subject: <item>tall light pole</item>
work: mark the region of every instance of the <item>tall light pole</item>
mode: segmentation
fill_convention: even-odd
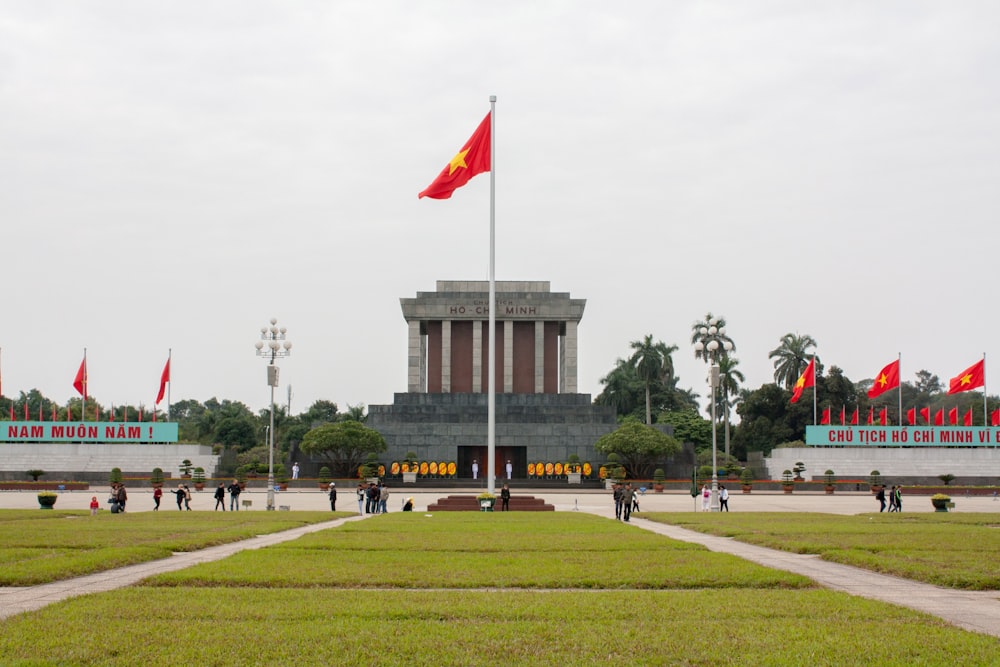
[[[275,389],[278,385],[279,369],[275,364],[276,359],[288,356],[292,346],[290,342],[286,340],[286,327],[277,328],[277,318],[270,318],[270,327],[261,327],[261,339],[255,343],[257,356],[268,359],[267,374],[267,380],[270,387],[270,422],[268,430],[268,464],[267,511],[275,510],[274,497],[274,410],[275,402],[274,395]]]
[[[697,340],[694,345],[696,356],[710,362],[707,381],[710,386],[710,407],[712,427],[712,483],[710,507],[711,511],[719,511],[717,451],[717,420],[716,411],[717,407],[716,392],[720,383],[720,369],[718,363],[718,356],[721,348],[723,354],[727,354],[735,347],[726,335],[725,326],[720,326],[721,322],[720,318],[711,317],[706,322],[707,326],[700,326],[695,333]],[[728,439],[727,441],[727,457],[728,455]],[[728,421],[728,409],[726,413]]]

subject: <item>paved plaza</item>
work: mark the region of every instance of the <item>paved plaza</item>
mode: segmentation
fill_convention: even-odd
[[[631,524],[676,539],[701,544],[713,551],[730,553],[762,565],[801,574],[830,589],[915,609],[941,618],[962,628],[1000,638],[1000,593],[953,590],[825,561],[816,556],[796,554],[759,547],[676,527],[642,520],[642,511],[696,511],[696,500],[685,493],[646,494],[640,498],[640,512]],[[150,575],[183,568],[199,563],[222,559],[241,550],[259,548],[291,540],[308,533],[364,519],[358,516],[312,525],[189,553],[177,553],[170,558],[39,586],[0,589],[0,618],[36,609],[62,599],[131,585]],[[729,499],[732,511],[824,512],[850,515],[878,511],[878,504],[869,493],[816,494],[736,493]],[[547,490],[527,493],[543,499],[560,511],[581,511],[612,518],[614,510],[610,492]],[[436,491],[423,489],[419,492],[405,486],[392,489],[389,511],[398,511],[405,498],[413,497],[416,512],[426,512],[427,506],[445,495],[477,493],[479,489]],[[318,490],[276,493],[276,506],[293,510],[330,510],[327,495]],[[1000,502],[992,498],[954,496],[956,512],[999,512]],[[57,508],[87,509],[92,495],[105,500],[108,490],[60,493]],[[38,508],[34,492],[0,492],[0,509],[23,509]],[[150,490],[130,491],[128,511],[151,511],[153,505]],[[904,496],[903,511],[932,512],[928,496]],[[194,494],[192,510],[212,511],[214,503],[210,490]],[[357,502],[352,488],[342,488],[337,510],[357,510]],[[240,497],[251,501],[250,511],[262,511],[266,504],[266,492],[250,491]],[[175,503],[161,502],[161,511],[177,511]]]

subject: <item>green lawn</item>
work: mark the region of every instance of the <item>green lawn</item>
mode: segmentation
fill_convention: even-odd
[[[33,585],[168,557],[174,552],[185,552],[345,516],[352,513],[308,512],[219,512],[143,512],[119,514],[102,513],[92,517],[87,511],[67,510],[2,510],[0,514],[0,586],[16,586]]]
[[[1000,514],[988,513],[961,514],[951,513],[877,513],[850,516],[785,512],[779,513],[654,513],[644,514],[643,518],[728,537],[754,544],[798,553],[817,554],[828,560],[947,587],[975,590],[1000,590],[1000,571],[993,556],[1000,552]]]
[[[588,665],[631,664],[714,665],[925,665],[994,663],[1000,649],[999,640],[956,629],[925,614],[817,588],[801,577],[778,572],[599,517],[568,513],[436,513],[394,513],[311,534],[290,542],[152,578],[134,587],[72,599],[0,622],[0,665],[152,665],[157,664],[238,665]],[[37,521],[36,544],[45,539],[45,522]],[[143,512],[137,522],[156,522],[156,515]]]

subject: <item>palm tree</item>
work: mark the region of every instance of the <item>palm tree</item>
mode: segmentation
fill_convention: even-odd
[[[816,355],[809,353],[809,349],[817,346],[816,341],[809,335],[798,336],[797,334],[787,333],[781,339],[781,344],[769,353],[769,358],[774,359],[774,380],[779,385],[783,385],[787,389],[792,389],[794,385],[808,364],[808,357]]]
[[[653,343],[652,335],[646,335],[643,340],[630,342],[630,346],[634,351],[628,362],[635,370],[637,375],[644,385],[645,391],[646,425],[652,425],[651,412],[650,389],[651,384],[662,381],[666,378],[672,377],[674,370],[672,358],[672,353],[678,350],[677,346],[668,346],[661,341]]]
[[[719,360],[720,378],[720,384],[722,391],[722,398],[725,428],[724,434],[725,442],[725,453],[728,462],[730,454],[730,424],[729,415],[730,409],[738,400],[740,383],[745,382],[745,377],[736,367],[740,362],[734,357],[724,356]],[[737,397],[731,406],[729,396]]]
[[[735,344],[726,332],[726,321],[724,317],[714,316],[710,311],[703,319],[692,324],[692,331],[691,342],[694,346],[696,359],[701,359],[706,362],[721,356],[727,356],[730,352],[735,351]],[[716,342],[715,355],[709,344],[712,340]]]
[[[599,381],[605,386],[600,394],[596,397],[594,402],[599,405],[605,405],[614,407],[618,415],[628,415],[636,408],[633,397],[636,392],[635,386],[637,379],[635,371],[624,359],[617,359],[615,368],[606,376]]]

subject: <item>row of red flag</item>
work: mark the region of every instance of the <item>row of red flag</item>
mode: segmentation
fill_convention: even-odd
[[[932,417],[929,406],[919,409],[919,415],[926,425],[945,426],[945,415],[943,407],[936,411]],[[870,405],[866,422],[867,426],[877,423],[883,426],[887,425],[888,420],[886,407],[880,408],[877,418],[873,406]],[[855,408],[849,419],[846,413],[846,407],[842,407],[840,413],[840,425],[859,425],[859,408]],[[947,414],[948,425],[954,426],[959,424],[959,412],[957,407],[952,407]],[[913,427],[918,424],[918,408],[909,408],[906,413],[908,424]],[[831,408],[823,409],[819,425],[832,425]],[[973,420],[972,409],[970,407],[961,418],[962,426],[973,426]],[[1000,426],[1000,408],[993,410],[990,416],[991,426]]]
[[[985,359],[981,359],[958,375],[950,379],[949,384],[948,395],[971,390],[985,386]],[[869,398],[875,398],[889,390],[899,387],[900,382],[899,373],[900,360],[898,359],[884,367],[876,377],[872,387],[868,392]],[[815,386],[815,357],[813,357],[802,374],[794,385],[791,401],[793,403],[798,401],[804,389]]]
[[[87,360],[85,355],[83,359],[73,382],[73,386],[81,395],[85,401],[88,397],[88,391],[87,387],[88,383]],[[167,383],[170,381],[170,366],[171,360],[169,356],[161,375],[159,390],[154,405],[158,405],[164,397]]]
[[[60,409],[54,404],[51,405],[51,418],[49,421],[59,421]],[[119,421],[116,415],[116,410],[113,406],[110,410],[106,412],[107,421],[112,422]],[[26,401],[23,407],[24,421],[31,421],[31,414],[28,405]],[[100,421],[102,410],[95,403],[94,408],[94,421]],[[43,404],[40,401],[38,411],[38,417],[37,421],[45,421]],[[14,404],[12,399],[9,408],[9,416],[11,421],[16,420]],[[120,421],[124,422],[128,421],[128,407],[121,407],[122,412]],[[65,410],[65,421],[74,421],[71,409],[67,407]],[[144,422],[144,413],[141,406],[137,412],[137,421]],[[151,422],[157,422],[157,413],[155,409],[151,413]]]

